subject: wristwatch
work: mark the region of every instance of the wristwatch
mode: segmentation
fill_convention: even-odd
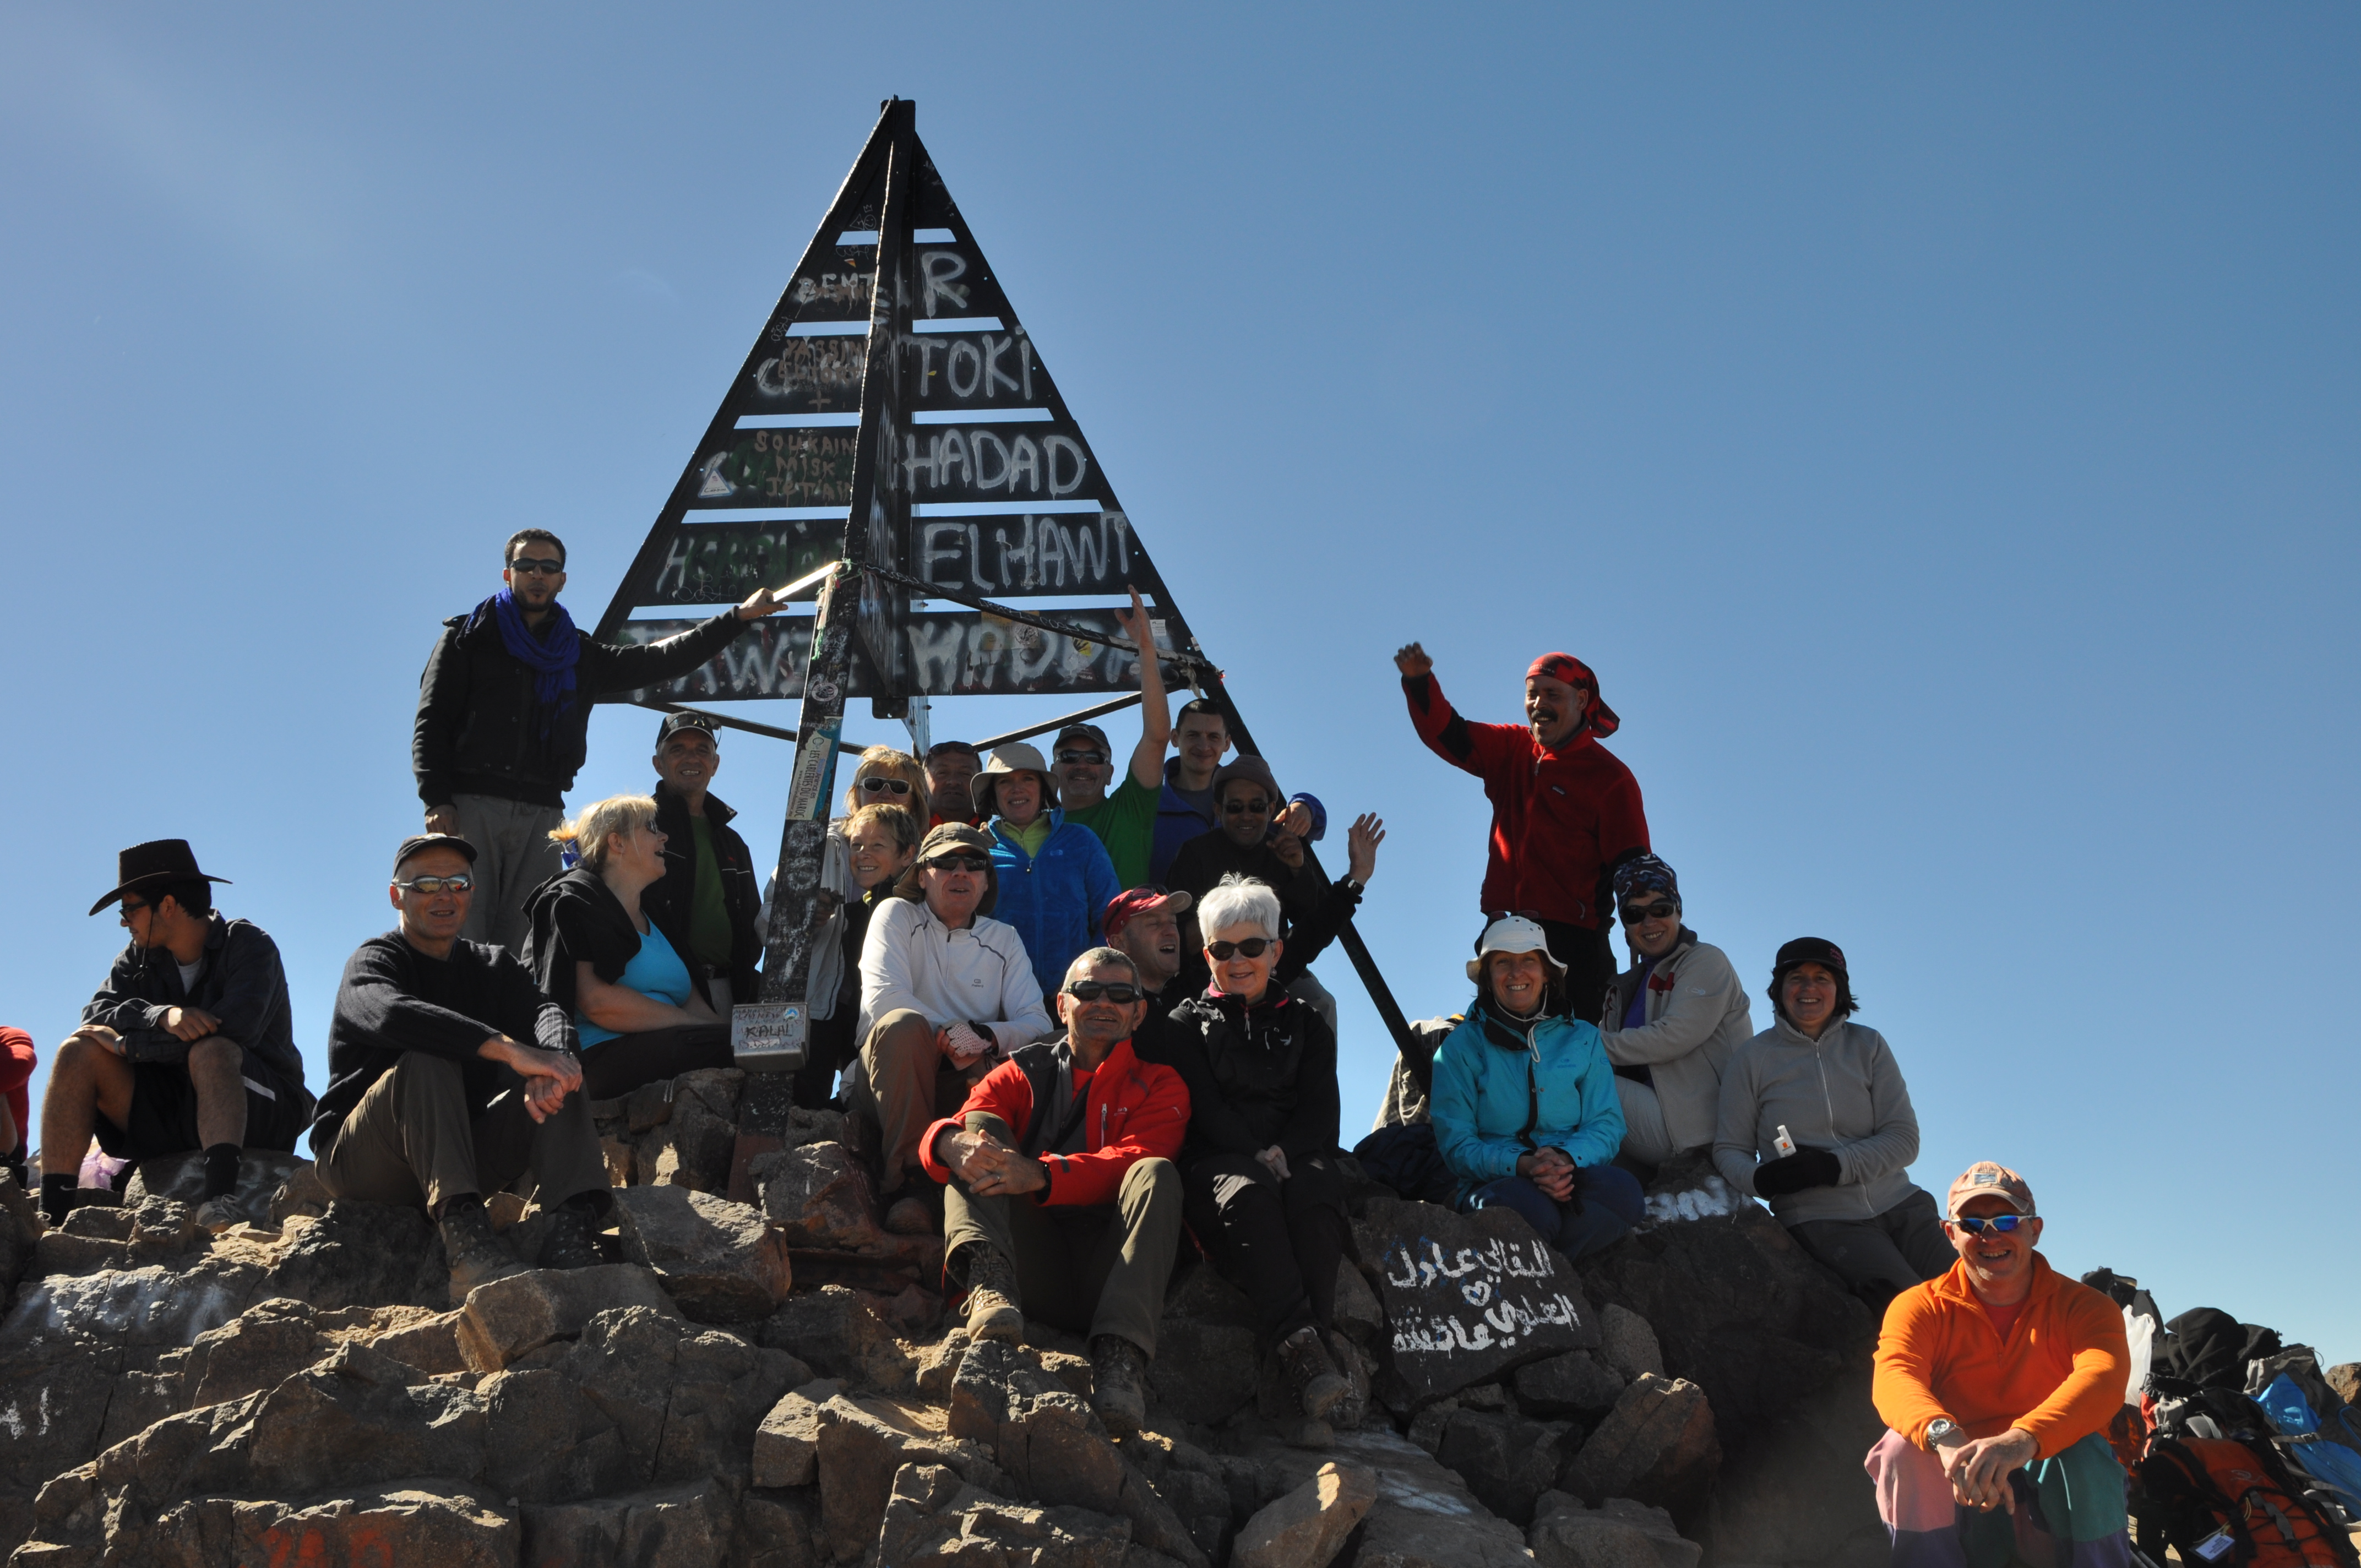
[[[1969,1441],[1963,1428],[1948,1417],[1938,1417],[1929,1424],[1927,1432],[1927,1444],[1931,1448],[1946,1448],[1960,1445]]]

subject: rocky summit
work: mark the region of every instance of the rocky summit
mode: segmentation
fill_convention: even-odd
[[[1279,1368],[1258,1355],[1248,1302],[1202,1264],[1175,1271],[1142,1431],[1116,1439],[1093,1412],[1087,1346],[1038,1326],[1025,1343],[975,1343],[946,1324],[939,1239],[890,1234],[840,1120],[801,1113],[787,1147],[731,1171],[739,1074],[697,1072],[594,1108],[619,1198],[600,1266],[499,1278],[452,1302],[438,1235],[419,1212],[328,1201],[301,1158],[249,1156],[236,1223],[210,1230],[194,1221],[192,1158],[151,1162],[114,1204],[83,1206],[46,1234],[14,1188],[0,1207],[7,1309],[0,1341],[0,1547],[17,1568],[102,1564],[713,1565],[755,1568],[972,1563],[1015,1568],[1505,1568],[1505,1564],[1841,1564],[1882,1563],[1886,1547],[1860,1459],[1880,1429],[1866,1395],[1871,1319],[1753,1203],[1735,1203],[1697,1168],[1667,1170],[1637,1234],[1576,1270],[1505,1210],[1466,1216],[1368,1188],[1355,1207],[1356,1261],[1341,1268],[1331,1351],[1353,1392],[1324,1423],[1295,1414]],[[487,1206],[526,1256],[542,1217],[505,1194]]]

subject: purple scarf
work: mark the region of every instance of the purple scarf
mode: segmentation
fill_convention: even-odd
[[[505,651],[535,672],[534,698],[540,712],[540,733],[546,738],[555,717],[573,707],[576,688],[576,669],[581,652],[579,634],[564,606],[553,603],[545,636],[537,636],[527,627],[511,588],[505,587],[479,604],[470,617],[470,630],[489,612],[496,618]]]

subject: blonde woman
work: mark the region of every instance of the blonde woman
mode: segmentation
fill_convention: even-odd
[[[923,830],[928,791],[928,776],[923,764],[913,755],[884,745],[873,745],[862,751],[844,794],[844,805],[848,817],[873,804],[906,806],[919,821]]]
[[[686,963],[641,907],[641,894],[665,873],[664,836],[655,826],[655,802],[646,795],[621,795],[597,802],[550,834],[562,849],[572,845],[580,863],[539,885],[526,902],[530,930],[525,958],[544,992],[573,1015],[579,1037],[586,1092],[592,1100],[613,1099],[650,1081],[698,1069],[730,1066],[732,1059],[728,1026],[697,991]]]

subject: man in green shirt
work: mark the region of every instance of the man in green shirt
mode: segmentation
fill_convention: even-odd
[[[1066,819],[1089,828],[1104,844],[1125,890],[1147,883],[1162,780],[1162,764],[1170,732],[1170,718],[1158,659],[1140,659],[1142,734],[1121,784],[1109,796],[1113,751],[1105,732],[1094,724],[1072,723],[1059,733],[1052,746],[1051,769]],[[1132,588],[1130,611],[1117,613],[1122,630],[1142,650],[1154,648],[1151,625],[1137,588]]]
[[[654,758],[658,829],[665,835],[665,875],[642,893],[642,907],[687,964],[698,991],[726,1021],[734,1002],[755,1000],[763,938],[759,927],[760,885],[747,845],[729,824],[735,813],[707,789],[719,763],[714,724],[702,714],[675,713],[661,721]]]

